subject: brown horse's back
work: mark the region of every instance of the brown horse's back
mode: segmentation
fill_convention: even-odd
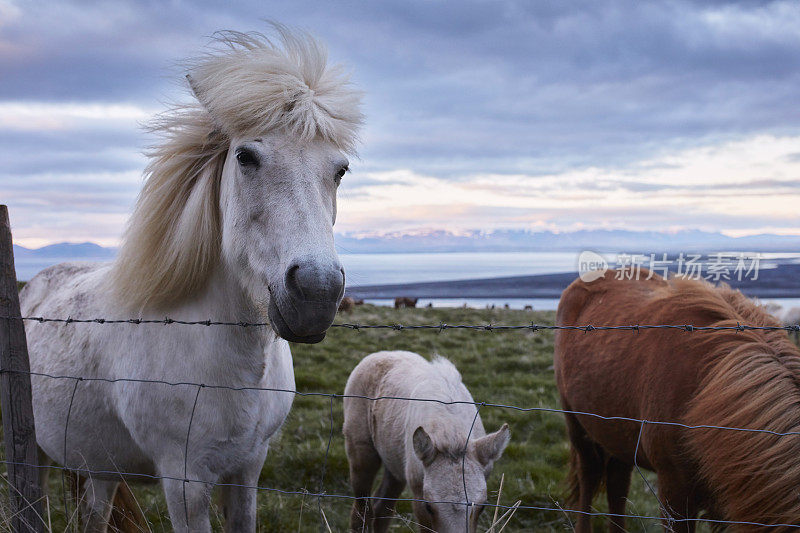
[[[555,374],[564,405],[568,410],[639,419],[672,421],[681,419],[686,409],[686,402],[674,400],[687,397],[697,388],[699,359],[686,356],[692,351],[691,343],[698,340],[688,333],[667,330],[613,331],[597,331],[589,332],[562,330],[557,332],[555,343]],[[659,277],[642,281],[614,279],[614,272],[608,272],[605,277],[589,283],[576,280],[564,291],[558,308],[557,325],[610,325],[711,323],[714,319],[695,312],[690,319],[686,309],[670,309],[657,303],[670,291],[667,282]],[[628,422],[609,422],[595,417],[578,416],[581,426],[609,452],[622,461],[633,462],[634,447],[639,433],[639,424]],[[651,469],[661,450],[645,445],[638,452],[637,461]],[[648,427],[646,433],[676,432],[675,428]],[[673,438],[672,447],[680,445]],[[674,450],[662,450],[672,455]]]
[[[800,419],[800,397],[795,376],[800,376],[800,356],[784,331],[685,332],[678,329],[644,329],[637,331],[557,331],[555,346],[555,375],[565,410],[655,421],[747,427],[795,427]],[[736,468],[742,468],[747,453],[761,454],[764,461],[783,461],[788,469],[799,462],[784,450],[777,457],[770,445],[765,445],[763,435],[719,430],[690,430],[673,426],[604,419],[580,414],[566,414],[573,453],[573,504],[586,509],[600,482],[606,481],[610,506],[618,513],[623,508],[632,463],[657,471],[660,497],[668,502],[675,518],[693,518],[701,508],[734,520],[773,521],[776,517],[793,522],[800,520],[800,512],[783,509],[774,515],[767,505],[760,515],[741,499],[737,500],[737,487],[720,479],[737,479]],[[558,308],[557,324],[606,326],[660,324],[705,326],[741,324],[778,326],[767,313],[736,291],[690,280],[667,280],[643,271],[639,280],[614,279],[618,272],[611,271],[593,282],[574,281],[564,292]],[[787,420],[771,422],[757,413],[773,412],[776,402],[789,412]],[[721,461],[714,459],[727,454],[707,451],[722,442],[731,452]],[[779,392],[765,384],[771,378],[787,378]],[[588,519],[579,520],[578,530],[589,531]],[[685,521],[675,529],[693,531],[693,524]],[[796,448],[800,458],[800,437],[794,443],[779,443]],[[746,493],[744,480],[738,492]],[[721,399],[734,407],[720,406]],[[748,507],[742,514],[733,508]],[[764,374],[759,380],[747,376]]]

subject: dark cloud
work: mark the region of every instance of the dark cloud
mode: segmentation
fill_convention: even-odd
[[[160,102],[182,97],[180,60],[199,53],[215,29],[268,30],[265,18],[308,29],[327,42],[333,59],[350,65],[355,82],[366,91],[367,124],[360,161],[354,161],[354,171],[372,172],[406,168],[421,174],[459,181],[484,172],[548,176],[576,168],[594,167],[645,172],[640,162],[697,145],[710,145],[760,134],[800,135],[797,108],[800,95],[800,4],[793,1],[693,1],[581,0],[576,2],[480,1],[438,2],[415,0],[368,2],[305,0],[265,3],[259,0],[225,3],[203,0],[196,2],[117,1],[98,3],[46,0],[14,3],[0,11],[0,101],[90,102],[129,103],[152,109],[163,106]],[[132,123],[118,123],[113,127],[87,127],[29,133],[0,129],[0,193],[9,177],[55,173],[121,173],[143,167],[140,151],[152,141]],[[625,183],[596,185],[642,192],[664,190],[625,174]],[[354,185],[351,195],[363,194],[370,183]]]
[[[21,15],[4,26],[2,41],[13,43],[20,52],[0,54],[0,70],[5,74],[0,99],[21,99],[153,102],[177,94],[178,60],[197,53],[215,29],[265,30],[264,16],[308,28],[328,42],[334,57],[352,65],[356,79],[367,91],[368,127],[364,158],[385,167],[405,166],[444,176],[480,166],[480,171],[541,172],[554,166],[583,166],[601,163],[623,164],[657,152],[667,143],[691,144],[699,138],[745,135],[757,132],[785,133],[798,131],[795,107],[800,98],[800,6],[792,2],[652,2],[587,1],[577,2],[449,2],[397,1],[365,3],[306,1],[280,3],[240,2],[233,6],[210,2],[112,2],[91,5],[50,1],[20,5]]]

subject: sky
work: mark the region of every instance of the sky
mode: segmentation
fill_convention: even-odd
[[[763,233],[800,234],[800,3],[792,1],[636,1],[632,0],[452,2],[407,0],[371,2],[290,1],[252,2],[115,1],[99,2],[0,0],[0,203],[8,203],[16,243],[32,247],[64,241],[117,245],[141,184],[145,148],[155,141],[141,127],[170,102],[186,99],[181,61],[203,52],[215,30],[269,31],[265,18],[306,29],[328,44],[331,61],[347,64],[355,84],[365,92],[366,123],[359,152],[341,186],[337,231],[357,234],[431,228],[455,231],[510,228],[563,231],[597,228],[668,231],[698,229],[736,235]]]

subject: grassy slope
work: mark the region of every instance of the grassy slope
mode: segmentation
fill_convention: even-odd
[[[552,373],[553,332],[421,331],[361,330],[332,329],[324,342],[317,345],[293,345],[293,350],[298,391],[342,392],[349,373],[362,357],[377,350],[402,349],[415,351],[427,357],[437,353],[453,360],[476,400],[529,407],[559,405]],[[518,499],[527,505],[554,507],[563,497],[568,449],[562,416],[556,413],[522,412],[485,406],[480,413],[488,432],[508,421],[512,430],[512,440],[503,458],[498,462],[489,484],[492,502],[502,473],[506,476],[501,502],[510,506]],[[259,482],[260,486],[318,492],[330,430],[330,400],[325,397],[297,397],[292,411],[272,447]],[[552,323],[555,314],[507,310],[445,309],[394,309],[363,306],[338,321],[367,323],[502,324]],[[284,495],[262,490],[259,495],[259,532],[320,531],[320,516],[315,498]],[[338,399],[333,402],[333,438],[327,460],[324,489],[327,494],[350,494],[347,463],[341,434],[342,404]],[[564,513],[523,510],[517,512],[506,531],[561,531],[571,529]],[[170,531],[164,500],[157,486],[134,486],[135,495],[150,520],[152,531]],[[351,502],[345,499],[324,498],[321,505],[333,531],[345,531]],[[629,512],[657,516],[657,504],[640,479],[633,478]],[[56,473],[50,483],[52,530],[63,531],[65,522],[61,497],[61,476]],[[655,522],[630,522],[630,531],[661,531]],[[401,503],[398,510],[411,520],[410,505]],[[219,508],[212,510],[216,529],[221,530]],[[395,521],[394,531],[410,531],[400,519]],[[481,523],[488,526],[491,510],[484,513]],[[595,502],[600,510],[606,508],[601,497]]]

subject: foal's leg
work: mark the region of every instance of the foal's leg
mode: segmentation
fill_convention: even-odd
[[[396,499],[400,496],[405,486],[404,482],[396,479],[385,467],[382,482],[375,495],[374,508],[374,518],[373,520],[375,533],[385,533],[388,529],[396,503]]]
[[[115,481],[105,481],[89,478],[83,485],[83,489],[80,488],[80,482],[78,482],[81,504],[81,510],[80,514],[85,525],[83,529],[86,533],[105,533],[107,529],[113,501],[119,482]]]
[[[624,515],[633,466],[610,457],[606,465],[606,484],[609,513],[613,515]],[[625,518],[621,516],[610,516],[609,532],[614,533],[625,532]]]
[[[592,500],[600,485],[604,471],[605,461],[603,452],[589,437],[574,415],[565,414],[569,438],[577,460],[577,472],[579,491],[577,511],[584,513],[590,512]],[[588,533],[592,532],[591,517],[586,514],[579,514],[576,523],[575,532],[580,533]]]
[[[369,526],[372,515],[371,510],[373,506],[369,499],[376,474],[381,465],[381,459],[371,442],[357,442],[351,438],[345,438],[345,445],[350,471],[350,479],[355,499],[351,512],[350,529],[354,532],[369,532]]]

